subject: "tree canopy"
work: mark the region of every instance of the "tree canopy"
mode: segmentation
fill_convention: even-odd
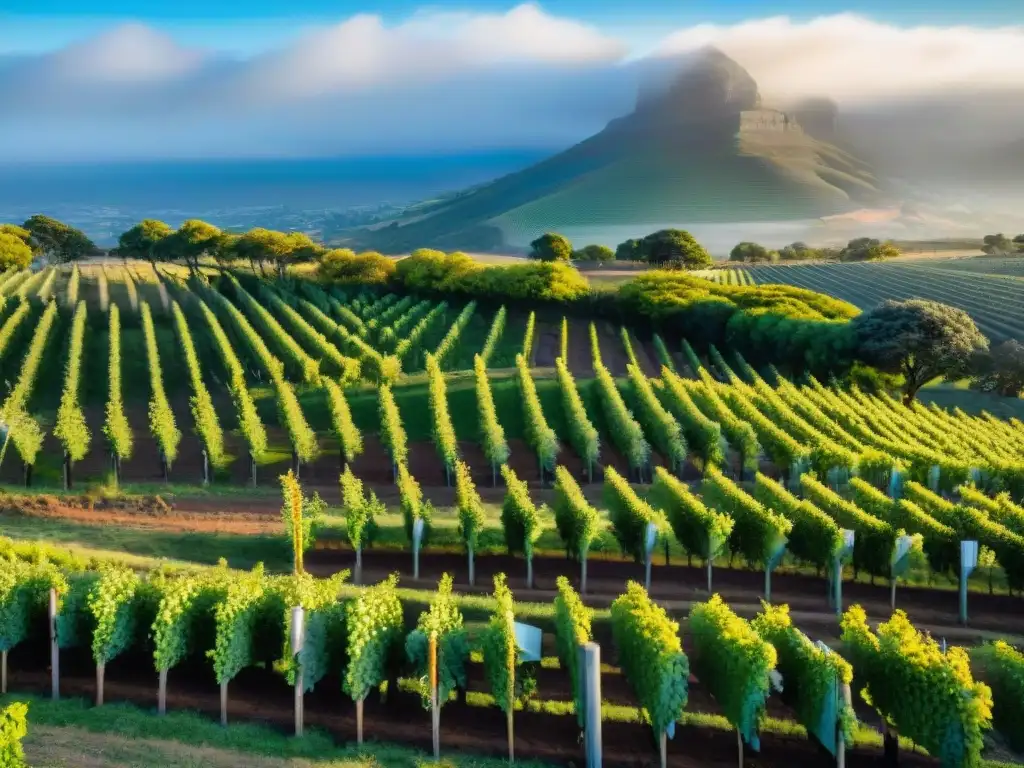
[[[251,264],[269,261],[275,266],[279,275],[283,276],[285,270],[290,264],[314,260],[323,253],[323,248],[311,240],[308,235],[300,232],[287,233],[263,228],[254,228],[239,236],[233,238],[231,243],[221,243],[234,256],[248,260]]]
[[[120,235],[117,249],[118,255],[125,259],[129,258],[142,259],[152,262],[157,261],[158,245],[175,231],[163,221],[152,219],[146,219]]]
[[[613,260],[616,256],[615,252],[607,246],[595,244],[590,244],[574,252],[571,257],[575,260],[603,262]]]
[[[1012,339],[993,347],[990,353],[979,357],[975,385],[984,391],[993,392],[999,395],[1009,397],[1019,397],[1024,389],[1024,344]]]
[[[907,402],[913,400],[920,388],[935,378],[959,376],[965,373],[977,353],[987,350],[988,342],[967,313],[959,309],[933,301],[911,300],[907,301],[887,301],[855,318],[852,322],[860,357],[867,363],[885,372],[902,374],[904,378],[904,397]]]
[[[745,242],[738,243],[733,249],[730,254],[730,261],[745,262],[771,262],[779,260],[779,253],[764,246],[753,242]]]
[[[23,223],[22,228],[29,233],[29,243],[33,250],[48,260],[55,263],[65,263],[85,258],[99,252],[96,245],[80,230],[45,215],[35,214]]]
[[[572,258],[573,250],[571,242],[561,234],[548,232],[542,235],[531,242],[531,249],[529,258],[547,262],[567,262]]]
[[[161,260],[172,261],[185,261],[191,270],[198,271],[199,259],[206,255],[212,255],[218,252],[223,242],[223,232],[217,227],[199,219],[191,219],[186,221],[173,233],[161,239],[156,247]]]
[[[638,261],[642,260],[640,248],[640,239],[628,239],[617,246],[614,255],[615,260],[620,261]]]
[[[0,233],[12,235],[22,240],[25,244],[30,245],[31,237],[31,233],[24,228],[18,225],[7,223],[0,224]]]
[[[17,269],[22,269],[28,266],[33,258],[32,250],[24,240],[6,231],[0,231],[0,270]]]
[[[1012,240],[1003,233],[995,234],[985,235],[983,239],[982,251],[989,255],[1004,255],[1014,253],[1017,249],[1016,244],[1019,239],[1024,244],[1024,235],[1020,236],[1016,239]]]
[[[693,269],[705,268],[712,264],[712,259],[702,245],[687,231],[675,229],[664,229],[645,236],[640,243],[640,250],[643,260],[652,264],[668,266],[672,268]]]
[[[840,261],[878,261],[901,256],[902,252],[893,244],[866,237],[850,240],[847,246],[840,251],[839,255]]]
[[[384,284],[396,273],[396,261],[373,251],[357,254],[348,249],[334,249],[326,252],[321,256],[318,269],[319,276],[323,279],[344,284]]]

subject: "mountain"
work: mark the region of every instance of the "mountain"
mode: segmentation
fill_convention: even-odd
[[[544,231],[594,227],[636,229],[621,239],[665,226],[767,222],[815,219],[879,204],[884,198],[870,166],[827,140],[835,128],[834,104],[819,99],[802,107],[811,130],[804,130],[796,116],[762,104],[757,84],[747,71],[717,49],[706,49],[663,82],[641,89],[633,112],[610,122],[601,132],[559,154],[473,190],[409,212],[409,216],[356,237],[366,245],[391,252],[426,246],[453,249],[493,249],[524,244]]]

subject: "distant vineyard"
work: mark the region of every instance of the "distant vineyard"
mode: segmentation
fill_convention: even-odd
[[[870,308],[886,300],[901,300],[915,298],[935,300],[964,310],[972,317],[982,332],[995,342],[1011,338],[1024,339],[1024,282],[1006,276],[982,274],[957,266],[983,260],[969,260],[901,263],[817,264],[795,265],[761,265],[749,267],[748,271],[757,284],[781,283],[830,294],[864,309]]]

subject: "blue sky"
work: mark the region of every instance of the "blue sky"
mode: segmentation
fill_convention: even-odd
[[[141,21],[169,34],[182,44],[208,47],[248,55],[293,42],[307,31],[363,12],[381,16],[390,25],[417,13],[434,11],[505,12],[516,3],[499,0],[448,0],[441,2],[394,0],[373,3],[348,0],[4,0],[0,6],[0,54],[50,51],[124,21]],[[787,16],[797,22],[840,13],[853,13],[898,26],[998,26],[1024,23],[1019,0],[773,0],[720,0],[716,2],[692,2],[688,0],[603,0],[549,0],[540,4],[547,13],[571,18],[614,32],[617,37],[640,51],[650,46],[668,29],[704,23],[731,24],[771,16]]]

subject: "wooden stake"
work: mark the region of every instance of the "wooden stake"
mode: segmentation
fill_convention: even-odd
[[[8,651],[5,650],[0,653],[0,693],[6,694],[8,686],[8,662]]]
[[[356,585],[361,585],[362,581],[361,578],[362,574],[361,551],[361,546],[356,548],[355,576],[354,581]]]
[[[585,552],[581,557],[581,586],[580,591],[581,595],[586,593],[587,579],[587,557]]]
[[[667,768],[667,731],[662,731],[660,737],[660,762],[661,768]]]
[[[105,663],[98,663],[96,667],[96,706],[102,706],[104,703],[104,690],[105,668]]]
[[[59,649],[56,622],[57,612],[57,596],[55,588],[51,588],[49,594],[49,607],[48,611],[49,617],[51,657],[51,696],[54,701],[59,700]]]
[[[532,557],[527,557],[527,589],[533,589],[533,576]]]
[[[364,700],[361,698],[356,701],[357,738],[357,745],[362,745],[363,741],[363,706]]]
[[[437,638],[436,633],[432,632],[429,638],[428,655],[432,719],[433,745],[434,760],[439,760],[440,754],[440,713],[438,683],[437,654]]]
[[[737,728],[737,738],[739,761],[739,768],[743,768],[744,760],[744,747],[741,733]]]
[[[475,571],[474,552],[471,546],[468,550],[468,559],[469,581],[470,587],[475,586]]]
[[[167,693],[168,669],[160,669],[159,674],[158,703],[158,714],[162,715],[166,714],[166,697]]]
[[[304,726],[304,691],[303,672],[301,664],[297,668],[294,696],[295,698],[295,735],[299,737],[303,736]]]
[[[228,723],[228,682],[224,681],[220,685],[221,724],[221,725],[226,727]]]
[[[507,713],[507,731],[509,754],[509,761],[511,765],[514,761],[514,738],[513,715],[511,707]]]

